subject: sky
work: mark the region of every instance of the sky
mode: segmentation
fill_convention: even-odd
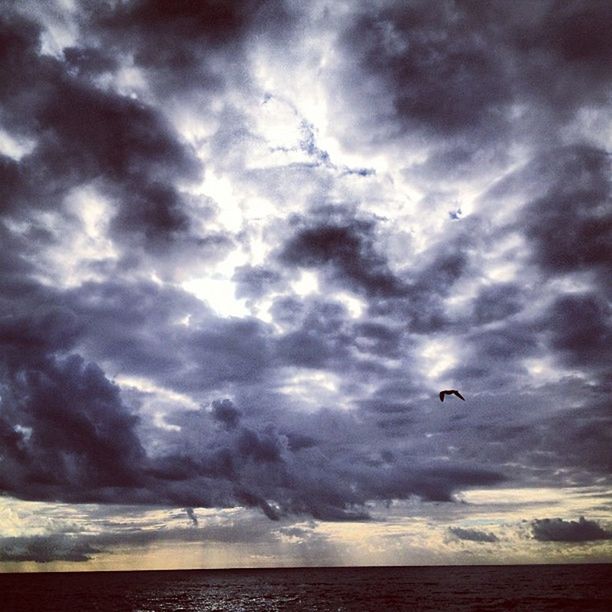
[[[347,1],[3,0],[0,20],[0,571],[22,571],[367,565],[612,562],[611,257],[610,109],[612,4],[604,0],[533,0]],[[441,389],[459,389],[466,400],[437,397]]]

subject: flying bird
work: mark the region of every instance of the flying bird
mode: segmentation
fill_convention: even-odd
[[[444,401],[445,394],[446,395],[455,395],[461,399],[461,400],[465,401],[465,399],[458,390],[454,389],[450,389],[446,390],[443,390],[439,392],[440,401]]]

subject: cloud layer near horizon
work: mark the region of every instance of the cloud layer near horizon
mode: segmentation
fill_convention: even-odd
[[[258,507],[270,519],[302,515],[322,520],[368,520],[369,504],[409,498],[448,502],[466,488],[496,486],[602,486],[610,476],[610,322],[611,202],[608,110],[612,59],[606,29],[612,10],[605,2],[380,3],[204,2],[189,5],[159,0],[99,3],[84,1],[71,3],[16,3],[0,17],[0,363],[0,491],[21,499],[73,503],[123,503],[194,508]],[[533,537],[554,540],[566,524],[535,524]],[[459,387],[468,402],[439,404],[437,391]],[[457,539],[493,541],[490,533],[454,528]],[[88,549],[67,549],[66,555],[88,556]]]

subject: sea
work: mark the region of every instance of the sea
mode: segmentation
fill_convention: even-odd
[[[6,612],[29,611],[120,611],[143,612],[179,611],[419,611],[469,610],[474,611],[516,610],[533,612],[543,610],[612,611],[612,564],[582,564],[575,565],[404,567],[368,567],[208,570],[106,572],[24,573],[0,574],[0,609]]]

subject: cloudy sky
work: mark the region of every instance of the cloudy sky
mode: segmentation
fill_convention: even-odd
[[[3,0],[0,27],[0,571],[256,566],[612,561],[610,264],[611,258],[610,110],[612,4],[607,1],[348,1]],[[444,388],[458,388],[467,400],[437,398]]]

